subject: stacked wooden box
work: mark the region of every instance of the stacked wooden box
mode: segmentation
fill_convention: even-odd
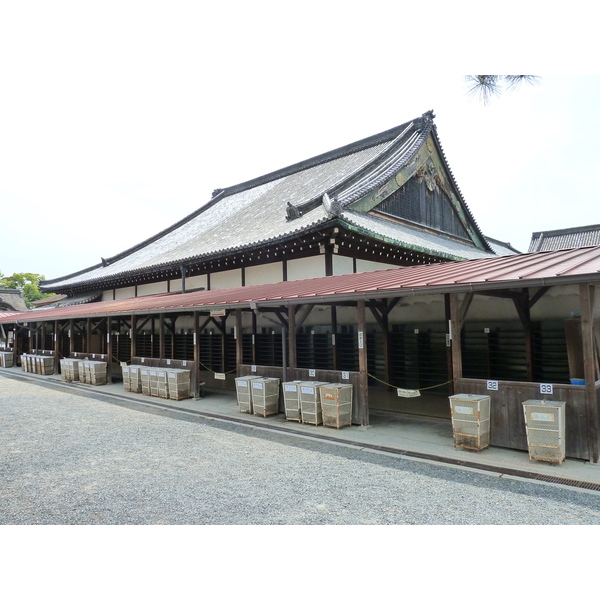
[[[321,402],[323,423],[324,426],[333,427],[338,429],[345,426],[351,425],[352,415],[352,394],[353,388],[352,384],[329,384],[319,388]]]
[[[158,369],[154,368],[149,368],[149,380],[150,392],[149,396],[158,397]]]
[[[146,367],[140,368],[140,377],[141,381],[142,393],[149,396],[151,395],[150,390],[150,369]]]
[[[265,417],[278,413],[279,407],[280,380],[277,378],[262,377],[251,381],[252,402],[253,414]]]
[[[254,380],[261,379],[261,376],[254,376],[243,376],[235,379],[238,405],[240,412],[248,413],[252,414],[252,401],[251,382]]]
[[[14,355],[12,352],[2,351],[0,353],[0,367],[5,368],[12,368],[14,365]]]
[[[131,391],[131,380],[130,367],[125,364],[120,365],[122,369],[123,387],[124,391]]]
[[[107,363],[102,361],[95,361],[85,360],[82,361],[84,377],[85,379],[81,379],[81,371],[80,374],[80,380],[91,385],[107,385]]]
[[[158,381],[158,397],[168,399],[169,397],[167,370],[165,369],[157,369]]]
[[[50,356],[44,355],[44,356],[32,354],[23,354],[21,357],[21,366],[23,371],[43,375],[52,375],[54,372],[54,356]]]
[[[130,386],[126,391],[140,392],[147,396],[158,397],[166,399],[181,400],[190,398],[191,394],[191,371],[186,369],[143,367],[132,365],[128,367],[123,367],[123,374],[124,386]]]
[[[62,379],[66,381],[80,381],[80,370],[82,361],[78,359],[60,359],[61,373]]]
[[[130,389],[129,391],[137,393],[142,393],[141,367],[132,364],[129,368],[129,377]]]
[[[54,363],[54,356],[36,356],[37,373],[44,375],[53,375],[55,366]]]
[[[302,423],[306,423],[315,425],[319,425],[323,423],[323,416],[322,405],[320,395],[320,390],[324,386],[331,385],[326,382],[307,381],[302,383],[300,390],[301,411],[302,419]]]
[[[303,382],[299,380],[282,382],[284,401],[284,409],[286,420],[291,420],[301,422],[300,386]]]
[[[167,369],[168,391],[168,398],[174,400],[182,400],[191,397],[191,374],[190,370],[184,369]]]

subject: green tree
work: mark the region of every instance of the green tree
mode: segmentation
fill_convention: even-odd
[[[468,93],[472,95],[480,97],[484,104],[488,104],[493,96],[498,96],[505,91],[511,92],[519,88],[524,83],[534,85],[539,83],[540,77],[532,75],[469,75],[465,77],[469,87]]]
[[[5,276],[0,270],[0,288],[11,289],[17,289],[21,291],[27,307],[32,307],[32,302],[43,298],[52,295],[43,293],[39,290],[39,282],[46,278],[42,275],[31,273],[14,273],[10,276]]]

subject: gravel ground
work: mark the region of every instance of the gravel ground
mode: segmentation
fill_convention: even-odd
[[[300,524],[400,524],[600,524],[600,495],[592,493],[459,470],[339,445],[154,409],[104,397],[97,392],[57,389],[49,384],[31,383],[4,375],[0,377],[0,524]]]

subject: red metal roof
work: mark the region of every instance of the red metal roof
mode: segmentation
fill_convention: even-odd
[[[42,311],[0,314],[0,322],[37,321],[124,314],[190,311],[219,306],[240,307],[253,304],[270,305],[351,300],[410,294],[441,293],[451,291],[474,291],[486,289],[506,289],[512,287],[541,286],[585,282],[600,283],[600,246],[593,247],[478,259],[469,261],[441,263],[353,274],[198,292],[163,294],[49,309]]]

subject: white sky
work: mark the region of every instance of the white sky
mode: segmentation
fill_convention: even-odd
[[[592,75],[585,61],[597,58],[592,16],[585,18],[585,3],[570,2],[572,24],[547,3],[506,2],[482,15],[480,2],[417,3],[410,9],[402,2],[271,2],[85,1],[19,2],[0,0],[0,271],[7,275],[22,271],[39,273],[51,279],[91,266],[126,249],[184,217],[210,198],[212,190],[241,182],[395,126],[433,109],[442,146],[463,195],[483,233],[526,251],[533,231],[600,223],[596,175],[600,170],[600,76]],[[466,96],[465,72],[528,72],[543,76],[540,84],[494,100],[488,107]]]

